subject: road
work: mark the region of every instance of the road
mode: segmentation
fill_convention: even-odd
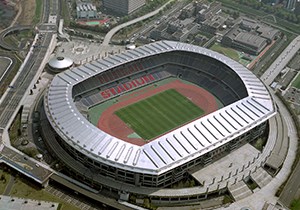
[[[263,68],[272,58],[279,50],[284,44],[287,40],[286,36],[283,37],[283,38],[275,42],[275,44],[261,57],[255,65],[254,69],[253,70],[254,74],[261,76],[263,73]]]
[[[297,52],[300,48],[300,36],[299,34],[278,57],[261,77],[261,79],[266,85],[270,85],[281,71],[284,68]],[[300,176],[300,161],[297,165],[281,193],[278,202],[282,205],[287,208],[289,207],[300,186],[299,178]],[[284,118],[287,125],[288,130],[288,134],[290,139],[289,147],[297,148],[297,145],[292,145],[297,143],[297,131],[292,118],[289,113],[284,104],[276,97],[277,104],[281,109],[282,115]],[[280,173],[284,171],[288,174],[291,169],[292,159],[294,161],[295,151],[287,155],[287,158],[284,164],[286,164],[287,160],[291,162],[289,167],[283,167]]]
[[[9,70],[13,63],[13,60],[11,58],[4,56],[6,57],[0,56],[0,60],[1,62],[5,62],[6,61],[1,61],[2,60],[8,60],[9,62],[9,64],[5,67],[5,71],[3,68],[2,70],[3,66],[1,66],[0,73],[0,84],[2,80],[5,76],[8,70]]]
[[[51,28],[49,28],[48,19],[47,15],[52,14],[56,14],[56,10],[60,10],[57,8],[59,4],[57,0],[51,0],[52,5],[50,5],[50,0],[46,0],[43,5],[44,10],[43,11],[45,15],[43,15],[42,21],[39,27],[41,28],[45,28],[49,31],[45,31],[43,36],[39,36],[39,47],[33,48],[29,51],[29,55],[24,62],[20,68],[16,76],[12,82],[11,85],[12,88],[8,89],[1,99],[0,104],[0,128],[4,129],[8,126],[10,118],[12,117],[21,100],[25,94],[28,88],[36,74],[45,56],[50,44],[53,34],[55,34],[57,27],[53,23]],[[12,30],[10,27],[5,33]],[[44,27],[45,24],[48,27]],[[18,29],[20,27],[15,27]]]
[[[48,31],[43,31],[44,35],[38,34],[39,39],[34,41],[33,45],[38,45],[41,47],[35,47],[31,46],[29,53],[10,85],[0,100],[0,143],[1,153],[0,157],[1,161],[6,163],[6,164],[34,180],[42,184],[48,179],[52,172],[48,167],[39,164],[34,160],[28,157],[11,146],[9,142],[4,142],[4,136],[7,141],[7,130],[15,116],[20,106],[20,103],[24,96],[28,95],[27,91],[37,74],[50,46],[53,35],[56,33],[56,25],[53,24],[54,28],[49,28],[48,19],[44,15],[39,27],[43,27],[43,25],[47,25]],[[58,0],[51,0],[52,7],[49,6],[50,0],[46,0],[44,4],[44,10],[45,14],[54,14],[53,8],[57,10]]]
[[[280,100],[278,97],[275,97],[276,102],[286,123],[288,130],[289,140],[289,151],[293,150],[293,152],[289,152],[287,155],[286,160],[282,168],[282,171],[286,171],[287,175],[288,176],[292,169],[291,169],[294,159],[296,155],[297,145],[297,141],[298,139],[296,127],[294,123],[293,119],[285,106]],[[300,163],[299,161],[295,169],[293,170],[291,175],[289,179],[285,185],[279,197],[278,202],[287,208],[289,207],[300,186],[300,180],[299,182],[300,172]],[[290,162],[290,166],[288,167],[285,166],[286,162]],[[286,179],[288,178],[287,176]]]
[[[13,31],[18,31],[31,29],[31,26],[13,26],[8,28],[7,28],[0,33],[0,47],[2,47],[4,49],[13,51],[17,51],[21,50],[21,49],[14,47],[13,47],[9,44],[7,44],[4,40],[5,36],[7,36],[9,34],[15,32]]]
[[[296,37],[288,46],[278,57],[271,65],[261,77],[261,80],[267,85],[271,85],[271,84],[277,76],[284,68],[297,52],[300,48],[300,35]]]
[[[109,45],[110,41],[114,34],[123,28],[136,23],[143,20],[147,19],[159,13],[159,11],[160,11],[166,7],[164,6],[166,6],[174,0],[171,0],[169,1],[161,7],[156,10],[149,13],[143,16],[139,17],[135,19],[119,25],[115,27],[108,32],[104,38],[102,45],[106,46]]]
[[[15,181],[15,177],[12,175],[11,175],[8,183],[6,187],[4,193],[3,191],[3,195],[5,195],[9,196],[11,189]]]
[[[8,126],[9,121],[27,90],[38,70],[47,51],[47,48],[50,44],[52,38],[53,32],[46,34],[41,43],[42,46],[45,46],[45,48],[37,48],[33,49],[32,53],[25,64],[23,68],[16,79],[12,82],[11,87],[6,93],[5,97],[0,105],[0,128],[4,128]]]
[[[298,191],[299,188],[300,190],[300,183],[299,179],[300,175],[300,163],[298,163],[292,174],[290,178],[286,184],[279,198],[279,203],[285,207],[290,207],[290,205]]]

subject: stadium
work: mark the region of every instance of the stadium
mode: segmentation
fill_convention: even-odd
[[[67,70],[55,76],[48,88],[44,100],[45,119],[41,124],[45,141],[54,154],[62,161],[73,176],[95,188],[105,188],[117,193],[122,192],[145,194],[151,194],[153,190],[166,187],[183,179],[190,169],[204,167],[241,146],[263,135],[268,126],[268,120],[276,114],[276,108],[267,89],[261,81],[247,69],[238,63],[222,55],[207,49],[183,43],[168,41],[160,41]]]

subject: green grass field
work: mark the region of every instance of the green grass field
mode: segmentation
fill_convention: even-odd
[[[300,89],[300,73],[292,83],[292,86],[298,89]]]
[[[35,2],[36,4],[35,13],[33,21],[35,24],[39,22],[41,18],[43,6],[43,1],[41,0],[36,0]]]
[[[294,199],[291,204],[291,210],[300,210],[300,198],[298,199]]]
[[[145,140],[150,140],[185,123],[190,121],[204,114],[203,110],[193,103],[187,98],[179,93],[174,89],[170,89],[159,93],[153,96],[140,101],[122,108],[114,113],[121,119],[130,127],[141,137]]]
[[[21,198],[26,198],[35,200],[39,200],[59,203],[63,206],[57,209],[62,210],[79,210],[80,208],[67,202],[61,198],[58,197],[52,194],[51,194],[44,189],[41,189],[30,182],[27,182],[29,181],[18,178],[17,178],[14,183],[9,194],[9,196]]]
[[[119,102],[120,101],[117,101],[119,97],[118,98],[114,98],[101,103],[94,106],[88,110],[89,118],[89,120],[93,125],[98,126],[98,122],[101,115],[107,108]],[[167,84],[176,80],[178,79],[176,78],[168,78],[163,80],[162,80],[152,84],[147,85],[137,89],[133,90],[128,93],[122,94],[122,96],[127,96],[145,89],[145,88],[154,87],[154,88],[157,87]],[[191,83],[181,80],[183,82],[188,83],[186,84],[191,84]]]
[[[246,66],[253,60],[247,60],[243,58],[243,53],[241,51],[235,50],[235,49],[223,46],[219,43],[213,43],[215,44],[210,47],[211,51],[212,50],[220,53],[236,61],[245,66]],[[256,57],[252,56],[253,59],[256,59],[254,58]]]
[[[214,51],[218,52],[227,56],[231,58],[236,61],[239,61],[239,55],[235,49],[234,51],[234,49],[221,46],[221,44],[217,43],[215,43],[210,49]]]

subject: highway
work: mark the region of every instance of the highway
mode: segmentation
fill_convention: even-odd
[[[300,183],[299,179],[300,175],[300,164],[298,161],[298,163],[292,174],[281,193],[279,199],[279,203],[285,207],[290,207],[290,205],[297,194],[297,193],[300,188]]]
[[[267,85],[271,85],[274,80],[277,76],[284,68],[292,58],[297,52],[300,48],[300,35],[293,40],[271,65],[261,77],[261,80]]]
[[[276,42],[261,58],[260,57],[258,61],[255,65],[254,69],[252,70],[255,75],[261,76],[263,73],[263,67],[267,65],[268,63],[276,53],[277,53],[287,40],[286,36],[283,37],[283,38],[277,41]]]
[[[54,22],[50,29],[47,15],[56,14],[56,9],[57,11],[60,3],[56,0],[46,0],[43,5],[44,7],[44,15],[38,27],[49,29],[43,32],[44,36],[38,33],[23,63],[19,69],[14,79],[0,100],[0,151],[1,149],[0,161],[3,162],[32,179],[42,184],[44,184],[52,173],[52,171],[49,167],[41,165],[31,158],[28,157],[11,146],[9,142],[5,141],[8,137],[7,131],[13,118],[14,118],[17,111],[24,96],[29,95],[26,92],[30,86],[34,81],[34,79],[40,68],[50,46],[53,35],[56,34],[56,26]],[[43,26],[47,24],[47,28]],[[33,45],[38,46],[40,47],[34,47]]]
[[[9,88],[8,91],[4,97],[5,97],[0,105],[0,128],[5,128],[8,124],[9,121],[19,104],[19,103],[25,94],[28,88],[39,68],[46,53],[47,48],[34,48],[33,52],[26,63],[25,63],[23,68],[18,77],[14,81],[11,85],[12,88]],[[44,38],[42,42],[42,46],[49,46],[53,33],[47,33]]]
[[[297,134],[297,130],[292,117],[287,109],[283,103],[276,97],[275,97],[278,106],[282,113],[282,115],[286,123],[288,129],[289,141],[290,139],[289,146],[292,148],[288,150],[294,150],[294,152],[287,155],[286,160],[286,162],[290,162],[290,167],[286,167],[284,163],[281,170],[286,170],[288,175],[291,171],[291,175],[284,187],[279,197],[278,202],[278,203],[287,208],[289,208],[291,203],[297,194],[297,193],[300,188],[300,183],[299,179],[300,175],[300,162],[298,162],[298,163],[293,171],[291,167],[295,157],[296,157],[298,138]]]
[[[11,33],[15,31],[19,31],[31,29],[33,27],[29,26],[14,26],[7,28],[0,33],[0,47],[2,47],[4,49],[13,51],[17,51],[21,50],[21,49],[14,47],[13,47],[5,42],[4,40],[5,36],[6,36]]]
[[[4,97],[0,102],[0,129],[3,129],[7,127],[10,119],[18,106],[21,100],[25,94],[29,86],[37,72],[45,56],[50,44],[52,37],[56,32],[56,25],[54,28],[44,33],[45,35],[39,37],[39,47],[33,48],[33,45],[29,52],[30,54],[27,60],[26,59],[20,68],[18,73],[11,84],[10,87],[3,96]],[[45,0],[44,3],[44,14],[41,23],[39,27],[43,28],[43,25],[47,25],[50,13],[52,15],[56,14],[57,9],[58,11],[59,4],[57,0]],[[7,33],[13,29],[9,28],[6,32]],[[18,29],[21,27],[15,27]],[[52,3],[50,6],[50,2]]]
[[[300,35],[295,38],[277,58],[261,77],[261,79],[265,84],[269,86],[284,68],[297,52],[300,48]],[[280,204],[286,208],[290,208],[289,207],[291,203],[298,191],[300,187],[299,176],[300,178],[300,161],[298,163],[284,187],[279,197],[278,202]],[[285,121],[287,125],[290,141],[294,141],[298,138],[297,135],[297,131],[292,118],[281,101],[277,98],[277,105],[281,108],[282,116],[284,116]],[[292,159],[293,158],[290,154],[286,158]],[[289,168],[284,168],[281,170],[292,170]],[[291,144],[295,142],[289,142],[290,146],[292,146]]]
[[[160,11],[166,7],[164,6],[166,6],[174,0],[171,0],[169,1],[161,7],[156,10],[149,13],[145,15],[132,20],[125,23],[119,25],[110,30],[106,35],[103,40],[102,45],[106,46],[109,45],[110,41],[114,34],[123,28],[136,23],[143,20],[147,19],[159,13],[159,11]]]

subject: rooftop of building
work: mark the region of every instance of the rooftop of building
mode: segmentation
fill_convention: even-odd
[[[261,37],[257,35],[246,32],[241,32],[233,39],[236,41],[244,44],[253,46],[259,48],[266,42],[266,39]]]
[[[49,60],[48,64],[51,68],[56,69],[65,69],[71,67],[73,64],[73,60],[67,57],[59,56],[57,57],[53,57],[53,58]]]
[[[2,195],[0,195],[0,209],[18,210],[22,209],[23,210],[54,210],[59,209],[59,203],[53,202],[44,201],[21,198],[14,197]]]

